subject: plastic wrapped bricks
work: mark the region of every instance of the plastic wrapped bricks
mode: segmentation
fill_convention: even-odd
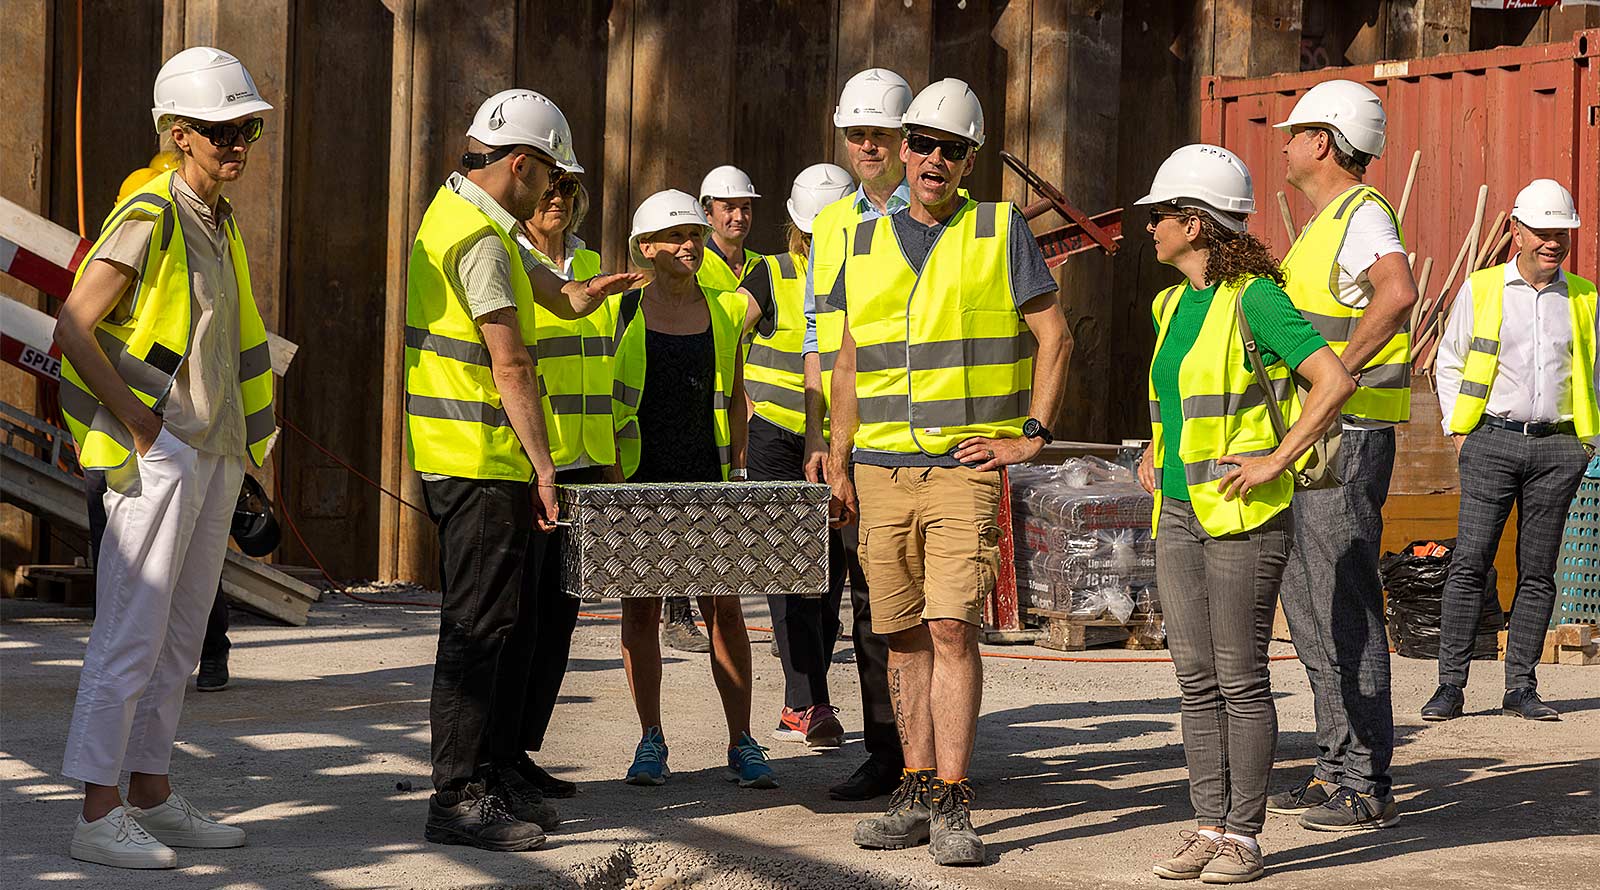
[[[1126,623],[1133,614],[1158,615],[1160,606],[1156,596],[1154,543],[1149,529],[1153,498],[1140,487],[1132,471],[1096,458],[1074,458],[1059,466],[1022,466],[1010,468],[1016,565],[1019,598],[1023,607],[1057,610],[1082,619],[1109,618]]]

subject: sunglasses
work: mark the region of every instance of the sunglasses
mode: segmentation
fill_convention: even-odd
[[[965,159],[973,147],[970,143],[963,140],[940,140],[924,134],[913,133],[906,136],[906,144],[910,151],[923,156],[929,156],[937,149],[941,151],[944,158],[951,161],[960,161]]]
[[[551,183],[544,192],[543,197],[549,198],[558,194],[564,198],[571,199],[576,195],[579,187],[579,182],[576,178],[561,171],[553,171]]]
[[[1149,209],[1149,214],[1150,226],[1158,225],[1163,219],[1178,219],[1187,216],[1185,212],[1177,208],[1170,206],[1157,205],[1153,206]]]
[[[253,143],[260,138],[264,130],[264,120],[260,117],[253,117],[241,123],[230,122],[206,125],[185,121],[185,126],[192,131],[204,137],[216,147],[230,147],[242,135],[246,143]]]

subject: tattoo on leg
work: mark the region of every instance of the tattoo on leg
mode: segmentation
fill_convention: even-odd
[[[895,722],[900,742],[903,750],[910,747],[909,733],[904,712],[905,706],[901,697],[901,670],[896,668],[889,668],[887,672],[889,691],[893,709]]]

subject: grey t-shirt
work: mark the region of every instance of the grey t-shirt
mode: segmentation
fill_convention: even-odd
[[[1019,309],[1030,300],[1058,290],[1036,241],[1020,211],[1013,206],[1011,215],[1008,248],[1010,278],[1013,302]],[[911,267],[920,272],[945,225],[941,223],[927,226],[912,218],[908,210],[903,209],[891,214],[890,219],[898,243]],[[855,461],[863,464],[891,467],[916,466],[961,467],[961,462],[948,455],[935,456],[919,453],[882,452],[858,449],[854,453]],[[843,265],[827,298],[829,304],[840,310],[847,309]]]

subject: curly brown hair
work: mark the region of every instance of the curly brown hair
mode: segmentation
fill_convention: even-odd
[[[1235,284],[1246,278],[1257,277],[1269,280],[1281,288],[1285,281],[1279,262],[1264,243],[1248,232],[1235,232],[1225,228],[1206,212],[1195,208],[1186,208],[1183,216],[1199,220],[1201,233],[1209,250],[1205,272],[1207,280],[1212,283]]]

